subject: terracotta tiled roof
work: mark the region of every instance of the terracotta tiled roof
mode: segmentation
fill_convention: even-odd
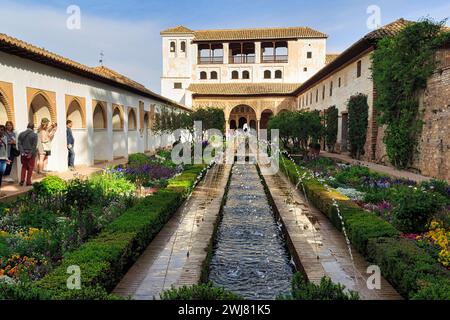
[[[278,95],[286,95],[291,94],[301,85],[298,83],[219,83],[215,84],[207,83],[194,83],[189,86],[188,90],[195,94],[202,95],[271,95],[269,94]]]
[[[339,55],[340,54],[327,54],[326,57],[326,64],[328,64],[335,60]]]
[[[397,34],[404,28],[410,24],[415,23],[412,21],[406,20],[403,18],[401,18],[397,20],[371,32],[367,34],[364,38],[364,39],[373,40],[378,40],[384,37],[389,36],[393,36]]]
[[[102,82],[112,85],[115,85],[128,90],[135,91],[145,96],[150,97],[162,102],[177,106],[182,109],[191,110],[148,89],[143,85],[124,76],[106,67],[96,67],[92,68],[57,54],[51,52],[5,34],[0,33],[0,50],[15,55],[67,71]]]
[[[286,28],[262,28],[240,29],[207,30],[201,30],[195,31],[195,36],[194,41],[214,41],[237,40],[253,40],[276,39],[308,38],[324,38],[329,37],[325,34],[307,27],[288,27]]]
[[[173,34],[186,33],[190,34],[194,33],[194,31],[183,26],[178,26],[176,27],[170,28],[165,30],[160,33],[163,34]]]

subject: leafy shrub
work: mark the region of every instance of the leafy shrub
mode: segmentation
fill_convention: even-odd
[[[128,164],[128,166],[133,168],[135,167],[139,167],[151,163],[150,158],[146,155],[142,153],[135,153],[137,154],[133,154],[129,155]]]
[[[444,197],[446,198],[447,204],[450,204],[450,185],[445,181],[432,179],[434,180],[429,181],[425,181],[420,184],[420,187],[425,189],[428,190],[436,192],[440,194]]]
[[[393,222],[396,228],[405,233],[420,233],[426,231],[426,227],[430,222],[434,214],[443,208],[445,204],[445,198],[439,194],[434,192],[425,192],[417,188],[397,188],[391,197],[394,204],[393,214],[394,218]]]
[[[36,194],[44,196],[50,196],[58,194],[63,192],[67,190],[67,185],[66,181],[61,178],[57,176],[47,176],[41,181],[33,185],[33,190]]]
[[[94,188],[97,188],[102,191],[104,195],[112,197],[123,196],[128,196],[134,193],[135,189],[135,185],[124,177],[124,174],[119,172],[114,172],[107,170],[100,174],[96,175],[91,178],[90,182]]]
[[[421,289],[416,293],[414,293],[410,296],[411,300],[441,300],[450,301],[450,280],[447,276],[446,278],[442,277],[437,279],[423,280],[420,283]]]
[[[338,130],[338,126],[339,112],[335,105],[331,107],[326,110],[326,127],[325,131],[326,143],[327,146],[329,151],[334,152],[335,145],[337,141]]]
[[[31,300],[35,301],[36,300],[48,300],[50,297],[46,291],[34,286],[32,282],[28,281],[21,281],[15,284],[8,284],[0,279],[0,300],[13,300],[18,301]]]
[[[205,284],[201,284],[190,287],[185,286],[181,288],[167,290],[161,293],[161,300],[174,300],[176,301],[181,300],[200,300],[205,301],[228,300],[243,300],[242,296],[227,291],[223,288],[218,288],[213,286],[212,282]]]
[[[76,206],[79,210],[83,210],[92,205],[100,199],[101,190],[93,184],[87,180],[78,179],[74,179],[69,182],[67,187],[66,198],[66,206]]]
[[[303,277],[300,273],[296,273],[292,281],[292,291],[290,295],[284,296],[280,299],[293,300],[359,300],[359,296],[357,292],[349,290],[345,290],[345,286],[338,284],[333,283],[330,278],[326,277],[322,278],[319,285],[312,283],[307,283]]]
[[[334,176],[338,182],[356,187],[361,187],[365,180],[369,178],[370,179],[374,179],[384,177],[384,176],[378,173],[372,171],[366,167],[360,166],[349,166],[337,172]]]

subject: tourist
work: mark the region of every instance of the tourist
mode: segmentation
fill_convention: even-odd
[[[9,149],[8,142],[6,134],[6,128],[4,125],[0,125],[0,188],[1,188],[3,176],[5,172],[7,164],[9,164],[10,160],[9,159]],[[4,197],[5,195],[0,193],[0,197]]]
[[[73,123],[71,120],[67,120],[66,124],[67,128],[67,133],[66,131],[67,137],[68,159],[68,164],[69,170],[74,171],[75,169],[74,163],[75,161],[75,155],[74,146],[75,140],[73,136],[72,127]]]
[[[46,118],[41,119],[41,124],[38,130],[38,161],[37,166],[38,164],[37,172],[38,174],[43,173],[48,173],[47,167],[48,163],[48,157],[51,156],[52,142],[56,132],[57,128],[57,124],[55,123],[50,125],[50,120]]]
[[[3,181],[6,182],[14,182],[14,181],[10,176],[15,160],[15,158],[19,156],[19,152],[16,145],[17,144],[16,139],[16,133],[14,130],[14,126],[12,122],[11,121],[7,121],[5,125],[6,129],[5,135],[6,135],[8,143],[9,151],[9,158],[10,162],[11,163],[7,164],[6,169],[4,173],[4,177]]]
[[[19,134],[18,141],[18,148],[20,152],[22,165],[20,185],[23,186],[26,178],[26,186],[32,186],[32,178],[33,170],[35,165],[37,149],[38,139],[38,135],[34,131],[34,124],[30,123],[27,127],[26,131]]]

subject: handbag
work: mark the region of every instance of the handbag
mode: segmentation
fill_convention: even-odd
[[[12,145],[11,148],[10,156],[15,158],[20,156],[20,151],[15,147],[17,146]]]

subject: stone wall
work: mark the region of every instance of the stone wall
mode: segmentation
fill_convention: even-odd
[[[422,121],[424,122],[421,135],[418,140],[417,152],[415,155],[411,170],[419,173],[423,175],[450,181],[450,48],[446,48],[438,51],[436,57],[439,62],[438,67],[428,82],[427,88],[422,94],[420,100],[420,108]],[[389,165],[386,153],[386,148],[383,142],[384,132],[384,127],[378,127],[375,151],[375,162],[383,164]]]

